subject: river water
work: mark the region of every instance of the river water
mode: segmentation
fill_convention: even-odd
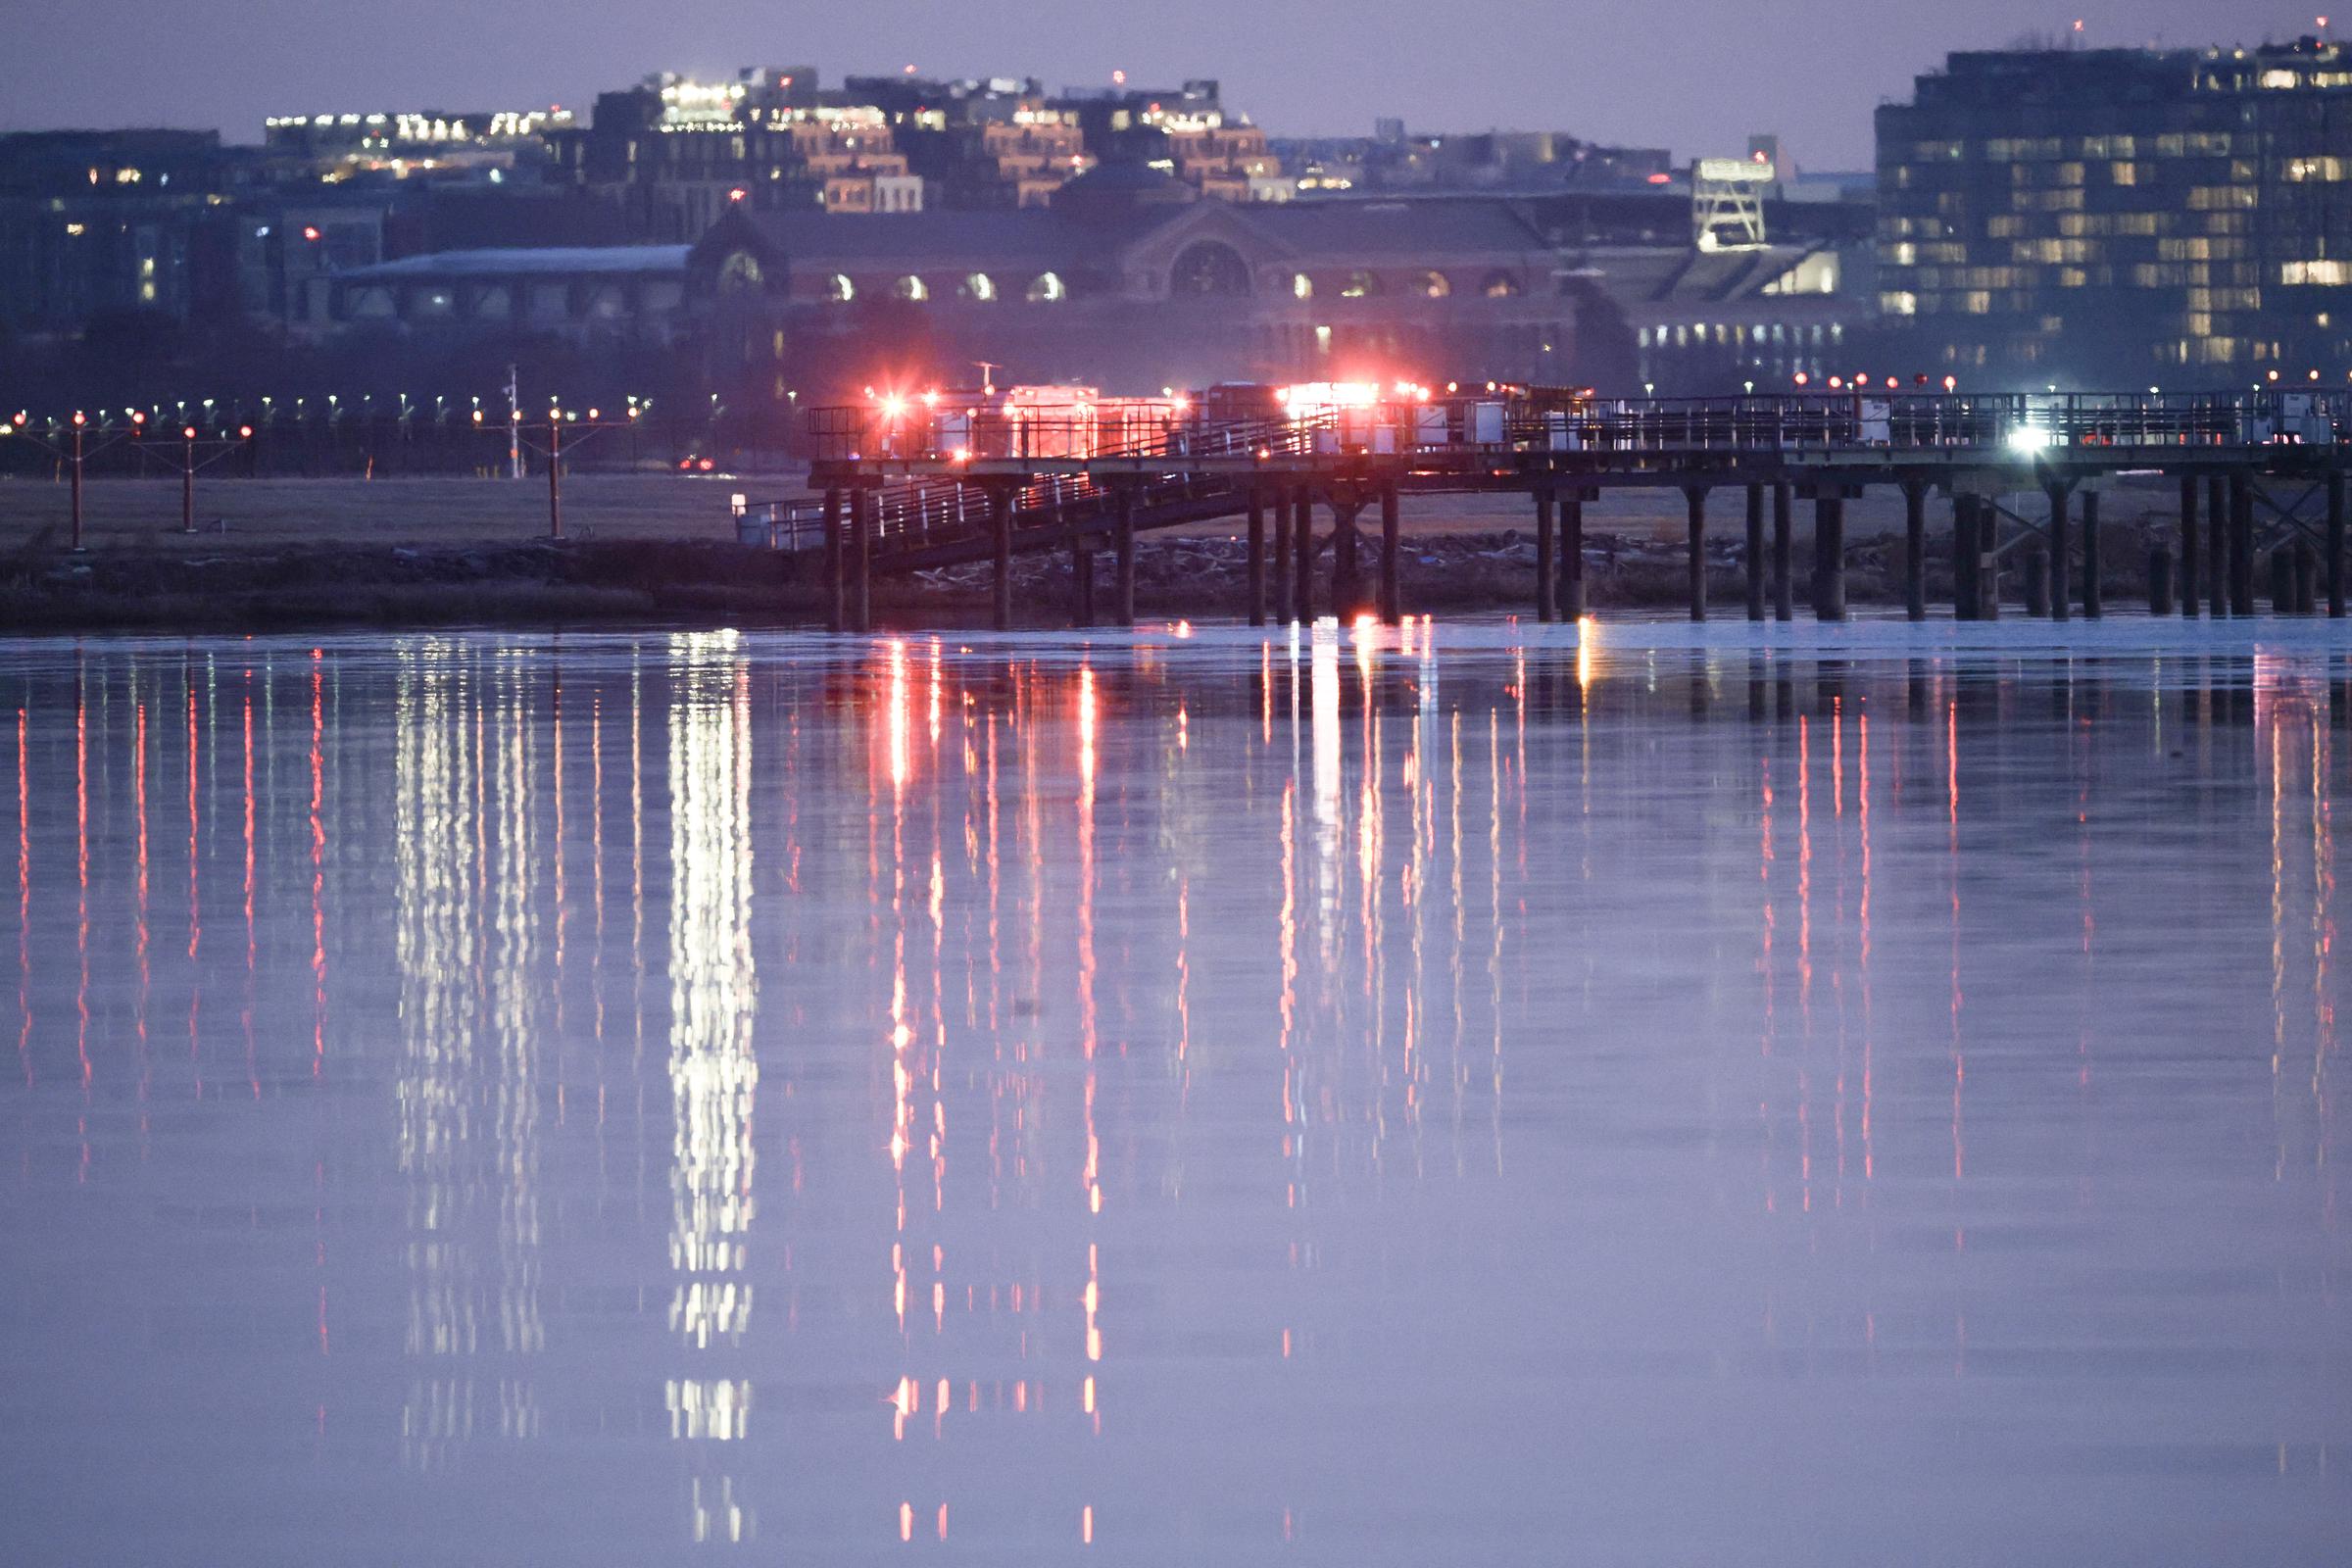
[[[2119,618],[2096,626],[1764,628],[1456,626],[857,642],[738,634],[16,643],[4,662],[0,967],[20,1019],[0,1109],[0,1556],[12,1564],[862,1562],[2323,1563],[2352,1552],[2352,1280],[2342,1200],[2334,797],[2352,763],[2352,667],[2325,623],[2187,628]]]

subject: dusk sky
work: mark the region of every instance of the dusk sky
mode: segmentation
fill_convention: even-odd
[[[462,0],[390,0],[362,8],[308,0],[249,0],[216,13],[159,0],[122,0],[103,9],[103,24],[72,25],[25,0],[0,2],[0,129],[174,123],[220,128],[231,140],[256,141],[265,114],[575,105],[659,69],[716,75],[746,65],[814,64],[825,81],[913,65],[929,75],[1037,74],[1048,87],[1103,82],[1119,68],[1138,85],[1218,76],[1227,98],[1274,134],[1364,134],[1376,114],[1401,115],[1416,129],[1545,128],[1690,154],[1742,149],[1749,131],[1780,131],[1803,168],[1864,168],[1871,162],[1871,110],[1953,49],[1999,47],[2032,32],[2062,33],[2080,16],[2091,44],[2255,42],[2313,30],[2312,5],[2267,0],[2223,7],[2210,0],[1879,0],[1879,4],[1499,0],[1473,6],[1364,0],[1355,5],[1161,0],[1157,5],[1038,0],[1022,6],[900,4],[792,8],[731,0],[647,6],[638,0],[517,0],[491,8]]]

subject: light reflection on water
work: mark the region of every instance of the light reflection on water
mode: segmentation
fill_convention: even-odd
[[[19,1070],[8,1090],[0,1451],[17,1482],[12,1560],[269,1561],[304,1555],[640,1562],[700,1543],[838,1562],[947,1542],[966,1560],[1528,1559],[2300,1558],[2345,1539],[2348,1344],[2336,1157],[2334,801],[2352,667],[2309,626],[2249,645],[2113,625],[2055,655],[2019,628],[1968,648],[1871,633],[1846,646],[1655,627],[1440,629],[1424,623],[1111,641],[619,637],[22,645],[3,694],[15,779]]]

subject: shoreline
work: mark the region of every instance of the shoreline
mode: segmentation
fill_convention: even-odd
[[[483,627],[803,625],[822,619],[823,600],[809,561],[727,542],[636,538],[424,546],[329,543],[182,553],[24,551],[0,562],[0,631],[17,634],[138,631],[155,633]],[[1518,529],[1406,537],[1398,577],[1408,612],[1533,612],[1536,582],[1533,542]],[[1137,606],[1155,618],[1239,618],[1247,614],[1246,551],[1238,540],[1169,534],[1139,540]],[[1673,611],[1687,608],[1683,552],[1612,534],[1589,536],[1585,574],[1591,611]],[[935,614],[944,628],[986,620],[991,602],[990,567],[980,564],[874,580],[875,612],[899,622]],[[1074,582],[1064,554],[1016,557],[1013,589],[1016,625],[1065,626]],[[1869,541],[1848,552],[1848,599],[1857,606],[1900,604],[1892,542]],[[1710,550],[1708,594],[1717,613],[1738,617],[1744,604],[1744,569],[1731,549]],[[1949,557],[1930,555],[1930,598],[1949,600]],[[1107,618],[1111,572],[1107,553],[1098,553],[1097,623]],[[1367,597],[1377,582],[1377,555],[1365,549],[1358,581]],[[1328,611],[1328,554],[1318,566],[1318,606]],[[1796,599],[1805,602],[1805,551],[1798,552]],[[2132,585],[2112,576],[2110,593],[2126,605]]]

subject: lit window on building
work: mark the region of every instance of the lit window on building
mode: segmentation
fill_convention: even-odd
[[[930,298],[927,286],[918,275],[908,274],[898,278],[893,285],[892,291],[894,298],[910,302],[921,302]]]
[[[1304,301],[1312,298],[1314,290],[1312,281],[1308,274],[1302,271],[1294,274],[1292,281],[1292,291],[1296,299]]]
[[[825,280],[822,297],[826,301],[832,303],[848,303],[855,298],[855,287],[851,278],[845,273],[833,273]]]
[[[1066,299],[1066,287],[1057,274],[1052,271],[1048,271],[1036,277],[1029,285],[1025,293],[1026,300],[1030,303],[1054,303]]]
[[[997,288],[993,279],[986,272],[972,272],[964,278],[959,290],[962,297],[975,302],[986,303],[995,301],[998,297]]]

